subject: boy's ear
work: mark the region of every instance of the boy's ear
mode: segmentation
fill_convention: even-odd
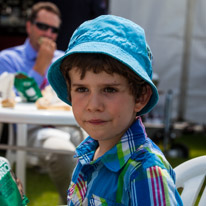
[[[135,108],[135,112],[138,112],[142,110],[148,102],[149,101],[152,94],[152,91],[150,86],[148,85],[146,85],[146,91],[140,98],[136,99]]]

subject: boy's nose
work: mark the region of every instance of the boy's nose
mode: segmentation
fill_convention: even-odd
[[[97,94],[90,94],[88,98],[87,106],[87,110],[91,112],[102,111],[103,111],[104,105],[103,107],[103,103],[99,95]]]

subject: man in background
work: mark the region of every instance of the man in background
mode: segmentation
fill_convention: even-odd
[[[108,0],[60,0],[62,1],[56,0],[48,0],[48,1],[56,4],[60,10],[61,12],[62,18],[62,22],[60,31],[57,40],[57,45],[58,49],[65,51],[67,48],[68,43],[71,36],[76,28],[82,23],[87,20],[89,20],[95,18],[100,15],[103,15],[108,13]],[[35,2],[39,2],[39,0],[35,0]]]
[[[63,51],[56,50],[56,41],[58,34],[61,22],[61,17],[59,9],[53,4],[48,2],[46,3],[39,3],[34,5],[28,18],[26,25],[26,29],[28,37],[23,45],[22,45],[4,50],[0,53],[0,73],[5,71],[13,73],[20,72],[25,72],[28,76],[33,77],[41,89],[47,84],[46,81],[47,70],[50,64],[57,58],[62,55],[63,55]]]
[[[28,37],[22,46],[21,45],[3,50],[0,53],[0,74],[4,72],[14,73],[19,72],[24,72],[30,77],[34,78],[40,89],[44,89],[48,85],[47,76],[47,72],[51,63],[64,54],[64,52],[56,49],[56,39],[57,39],[61,23],[61,15],[57,6],[50,2],[39,2],[32,7],[26,26]],[[29,146],[40,146],[44,148],[50,148],[60,150],[74,151],[77,144],[81,137],[81,132],[79,129],[70,127],[65,128],[43,127],[35,125],[30,125],[30,128],[28,132],[28,142]],[[29,157],[29,164],[35,165],[46,166],[52,180],[56,186],[61,198],[63,205],[66,201],[66,192],[69,185],[71,173],[75,164],[72,156],[52,154],[44,155],[46,154],[38,155],[36,154]]]

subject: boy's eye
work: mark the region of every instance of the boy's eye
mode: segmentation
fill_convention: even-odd
[[[82,93],[83,92],[87,92],[88,90],[88,89],[84,87],[80,87],[75,89],[77,90],[75,91]]]
[[[110,87],[106,87],[104,90],[104,92],[110,93],[114,93],[117,92],[117,89]]]

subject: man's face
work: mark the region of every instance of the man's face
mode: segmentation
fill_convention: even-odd
[[[60,25],[60,21],[59,17],[55,14],[51,12],[49,12],[45,10],[40,10],[37,15],[37,17],[34,22],[27,22],[26,28],[27,30],[28,35],[30,39],[30,42],[34,49],[38,51],[39,49],[39,44],[41,37],[45,37],[50,39],[54,41],[56,41],[58,34],[55,29],[59,29]],[[51,26],[52,27],[47,27],[47,26]]]

